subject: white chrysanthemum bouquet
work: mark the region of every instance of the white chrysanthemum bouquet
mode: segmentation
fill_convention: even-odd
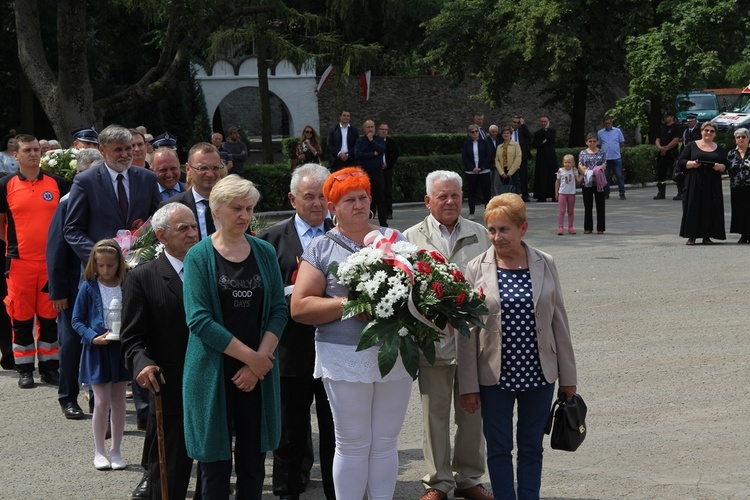
[[[64,178],[71,183],[76,172],[78,149],[73,148],[67,149],[56,149],[47,151],[40,161],[41,168],[46,171]]]
[[[349,289],[348,301],[344,307],[343,320],[365,313],[371,320],[363,330],[357,351],[379,345],[378,358],[380,373],[384,376],[391,371],[400,353],[404,366],[414,379],[418,375],[420,350],[431,364],[435,358],[435,342],[444,340],[446,329],[451,336],[455,329],[468,338],[470,326],[484,326],[478,317],[488,313],[483,294],[474,292],[456,265],[448,262],[438,252],[422,250],[407,242],[395,242],[397,234],[389,229],[383,236],[376,230],[366,236],[365,241],[368,245],[350,256],[346,262],[328,267],[342,285]]]

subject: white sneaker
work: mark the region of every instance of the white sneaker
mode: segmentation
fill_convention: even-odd
[[[122,459],[120,455],[115,454],[111,454],[110,459],[111,464],[111,468],[114,470],[123,470],[126,468],[126,464]]]
[[[108,457],[96,453],[93,463],[97,470],[109,470],[111,467],[110,461],[106,458]]]
[[[469,216],[469,220],[473,220],[471,221],[475,220],[475,218],[474,214],[470,214]]]

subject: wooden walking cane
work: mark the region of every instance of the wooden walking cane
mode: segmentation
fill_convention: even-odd
[[[162,407],[162,401],[160,391],[154,394],[156,414],[157,432],[160,473],[162,500],[168,500],[168,486],[166,468],[166,454],[164,438],[164,433]]]

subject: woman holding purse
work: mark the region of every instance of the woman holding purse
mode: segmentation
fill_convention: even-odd
[[[512,192],[517,193],[519,189],[518,171],[520,167],[522,159],[522,152],[519,143],[512,140],[512,130],[509,126],[502,129],[501,134],[504,141],[496,148],[495,163],[495,168],[492,172],[492,196],[506,192]]]

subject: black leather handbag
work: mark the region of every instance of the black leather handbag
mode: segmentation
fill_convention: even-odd
[[[546,435],[551,433],[551,448],[566,451],[575,451],[585,439],[587,430],[585,419],[587,411],[587,407],[582,397],[578,393],[569,401],[565,401],[565,394],[560,394],[551,409],[545,431]]]

